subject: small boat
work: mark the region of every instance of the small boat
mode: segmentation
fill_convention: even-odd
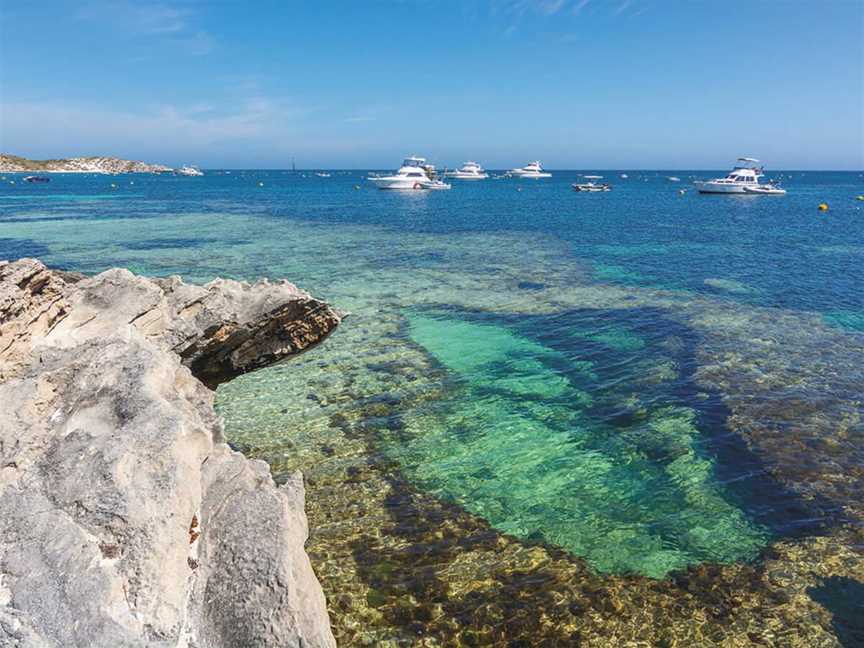
[[[29,183],[45,183],[50,182],[50,178],[45,176],[27,176],[23,179]]]
[[[425,158],[410,156],[404,160],[401,167],[393,174],[385,176],[371,176],[367,179],[382,190],[439,190],[450,189],[451,185],[434,178],[434,166],[427,164]]]
[[[322,172],[316,172],[315,175],[322,178],[327,178],[331,177],[331,174],[330,173]]]
[[[624,173],[623,173],[619,176],[623,179],[627,179],[629,177],[628,174]]]
[[[571,185],[574,191],[581,192],[606,192],[611,191],[611,186],[607,183],[597,183],[596,180],[600,180],[604,176],[594,175],[586,175],[582,177],[589,182],[579,183],[575,183]]]
[[[489,176],[478,162],[469,161],[464,163],[460,169],[444,173],[444,176],[454,179],[467,180],[478,180],[487,179]]]
[[[696,183],[701,193],[742,194],[746,193],[745,188],[759,187],[759,178],[764,176],[762,167],[758,167],[759,160],[747,157],[737,158],[740,163],[725,177]]]
[[[175,169],[175,174],[185,176],[203,176],[204,174],[201,170],[194,166],[186,165],[176,170]]]
[[[532,179],[547,178],[551,177],[552,174],[543,170],[540,161],[535,161],[528,164],[524,167],[513,169],[509,172],[510,175],[515,177]]]
[[[667,180],[671,182],[681,182],[681,179],[678,177],[674,176],[671,176],[667,177]]]
[[[753,186],[748,186],[744,187],[744,192],[747,194],[762,195],[773,195],[777,196],[782,195],[786,195],[787,191],[776,185],[771,183],[766,183]]]

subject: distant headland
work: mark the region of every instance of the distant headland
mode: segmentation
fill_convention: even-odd
[[[113,157],[99,156],[77,157],[63,159],[33,160],[9,154],[0,154],[0,172],[84,173],[103,173],[107,174],[124,173],[155,173],[172,172],[172,168],[165,165],[126,160]]]

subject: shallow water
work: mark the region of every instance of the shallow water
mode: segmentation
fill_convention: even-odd
[[[454,186],[452,192],[397,194],[369,189],[358,172],[335,173],[331,179],[300,173],[245,171],[194,178],[53,176],[50,185],[0,184],[0,257],[38,256],[50,264],[92,272],[118,264],[146,274],[183,274],[186,279],[284,277],[352,313],[329,342],[291,362],[251,374],[220,388],[217,399],[231,443],[270,462],[277,479],[300,467],[305,472],[311,533],[309,551],[327,594],[336,634],[343,645],[618,644],[641,641],[653,645],[851,645],[864,640],[858,605],[847,598],[864,586],[862,547],[864,342],[864,211],[854,197],[864,191],[860,174],[793,172],[784,198],[679,195],[664,173],[630,171],[609,194],[583,195],[568,191],[575,172],[537,183],[497,180]],[[815,210],[823,199],[832,207],[826,215]]]

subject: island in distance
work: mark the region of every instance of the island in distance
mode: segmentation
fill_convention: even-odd
[[[126,160],[113,157],[101,156],[76,157],[64,159],[33,160],[9,154],[0,154],[0,172],[29,172],[52,173],[102,173],[107,174],[130,173],[171,173],[174,169],[165,165]]]

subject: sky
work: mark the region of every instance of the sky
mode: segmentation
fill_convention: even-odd
[[[208,168],[288,168],[295,159],[298,168],[394,168],[405,155],[419,154],[444,167],[475,159],[488,168],[511,168],[539,158],[547,168],[602,169],[725,169],[740,155],[756,156],[773,169],[864,169],[864,0],[388,0],[296,2],[285,0],[42,0],[35,2],[0,0],[0,151],[41,159],[82,155],[110,155],[173,165],[189,163]]]

